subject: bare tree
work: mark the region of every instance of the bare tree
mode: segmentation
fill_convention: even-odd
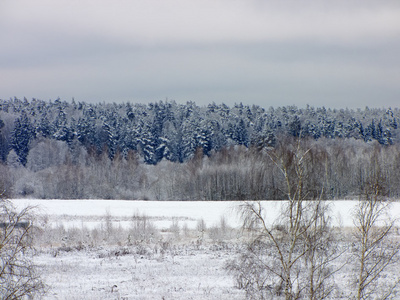
[[[360,200],[356,210],[354,222],[356,227],[356,232],[355,236],[358,243],[358,248],[356,253],[358,264],[358,273],[356,283],[356,300],[372,299],[372,296],[378,297],[373,299],[389,299],[393,298],[393,292],[400,280],[398,277],[392,282],[386,279],[382,280],[384,273],[394,262],[398,261],[399,257],[400,243],[392,239],[395,222],[387,215],[390,208],[390,201],[386,199],[385,185],[385,181],[378,169],[372,177],[366,184],[364,188],[364,197]]]
[[[237,274],[242,278],[247,278],[244,286],[254,288],[255,284],[248,282],[256,277],[258,289],[263,291],[259,294],[259,298],[264,298],[268,289],[276,294],[283,294],[286,300],[298,299],[305,296],[311,299],[325,299],[331,292],[334,286],[326,284],[333,274],[330,268],[330,263],[338,257],[331,249],[333,236],[329,232],[330,228],[327,216],[328,205],[320,200],[323,193],[323,181],[316,187],[320,190],[319,195],[315,193],[315,183],[310,185],[309,178],[315,178],[315,157],[311,147],[305,147],[299,140],[295,143],[293,142],[281,145],[276,149],[267,153],[281,174],[282,186],[282,193],[286,194],[287,200],[282,203],[282,215],[276,224],[272,224],[264,213],[262,202],[246,202],[240,206],[241,216],[244,222],[244,227],[256,231],[256,238],[249,248],[246,258],[242,258],[242,265],[246,268]],[[231,271],[239,270],[238,265],[232,264]],[[256,269],[262,270],[261,276],[253,274]],[[278,286],[270,286],[275,282],[279,282]],[[308,201],[314,198],[318,199],[314,201]],[[319,160],[323,164],[324,160]],[[248,266],[252,266],[250,271]]]
[[[41,294],[45,291],[45,286],[40,278],[36,267],[33,263],[30,256],[32,248],[32,207],[27,207],[18,212],[9,201],[0,198],[0,293],[1,299],[21,299],[25,297],[30,297],[32,298]]]
[[[313,202],[310,211],[311,215],[307,217],[310,223],[310,228],[304,233],[304,245],[306,252],[304,257],[305,265],[305,269],[307,273],[305,294],[308,299],[315,300],[325,299],[330,297],[335,288],[335,284],[333,275],[340,270],[346,263],[333,268],[332,263],[337,259],[343,255],[346,250],[339,249],[339,242],[337,233],[331,228],[331,219],[328,214],[329,210],[329,204],[324,201],[318,200]]]
[[[305,201],[310,196],[306,181],[308,177],[311,177],[309,160],[311,156],[311,148],[303,148],[299,139],[297,144],[289,144],[284,147],[278,148],[276,152],[272,152],[269,156],[283,175],[284,185],[288,199],[284,205],[283,214],[284,224],[279,227],[279,231],[275,233],[270,230],[265,231],[272,240],[279,255],[279,259],[281,263],[281,277],[284,287],[284,291],[285,299],[298,299],[303,289],[299,276],[301,266],[301,260],[307,253],[309,247],[304,247],[304,240],[314,223],[313,216],[318,220],[318,214],[314,214],[313,202]]]

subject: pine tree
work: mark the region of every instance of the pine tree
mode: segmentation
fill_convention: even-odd
[[[12,147],[16,153],[18,157],[19,162],[24,166],[26,165],[27,161],[27,157],[29,153],[31,140],[35,138],[35,132],[30,120],[23,110],[20,117],[15,120],[15,124],[14,129],[12,135]]]
[[[6,138],[3,133],[2,129],[5,127],[5,123],[0,118],[0,160],[4,161],[5,162],[8,154],[8,150]]]

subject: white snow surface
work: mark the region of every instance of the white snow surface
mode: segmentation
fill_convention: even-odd
[[[95,249],[84,251],[61,252],[56,255],[43,253],[37,256],[34,261],[42,268],[43,278],[50,288],[44,299],[82,300],[123,299],[127,300],[178,299],[184,300],[189,299],[197,300],[206,299],[225,300],[245,299],[244,292],[234,287],[234,280],[224,269],[225,262],[236,254],[233,250],[213,250],[202,246],[199,250],[189,246],[176,247],[174,251],[166,254],[159,253],[143,254],[133,253],[119,256],[115,255],[113,249]]]
[[[34,258],[45,282],[49,287],[48,293],[44,296],[43,300],[58,299],[72,300],[77,299],[191,299],[195,300],[206,299],[246,299],[244,291],[238,289],[232,276],[228,274],[224,267],[228,261],[238,256],[243,250],[240,238],[234,235],[221,242],[215,241],[209,238],[199,241],[199,233],[196,227],[199,220],[203,219],[208,228],[219,225],[223,216],[230,227],[239,228],[241,223],[237,213],[237,207],[244,202],[234,201],[225,202],[167,201],[77,200],[55,200],[17,199],[12,201],[18,209],[28,205],[37,207],[39,214],[47,218],[46,228],[55,228],[51,240],[52,245],[41,245]],[[178,239],[170,238],[173,233],[167,230],[162,233],[160,241],[150,244],[129,245],[125,242],[113,245],[102,243],[92,246],[85,246],[79,249],[73,244],[64,243],[63,237],[69,233],[57,228],[72,228],[70,234],[79,233],[86,236],[87,229],[104,228],[105,216],[109,216],[114,228],[131,226],[133,214],[146,215],[161,232],[177,222],[182,232]],[[329,201],[333,226],[353,227],[353,216],[357,201]],[[280,208],[283,202],[277,201],[262,201],[268,223],[272,223],[280,219]],[[349,264],[344,272],[337,275],[338,285],[343,288],[342,295],[337,295],[336,299],[348,299],[348,284],[352,279],[353,266]],[[400,203],[393,201],[390,213],[393,219],[400,215]],[[397,272],[398,264],[384,276],[394,276]],[[187,235],[183,234],[183,226],[194,229]]]
[[[57,225],[64,225],[65,227],[85,225],[90,228],[97,226],[100,218],[108,214],[112,216],[114,223],[118,223],[123,226],[128,226],[131,217],[136,213],[152,218],[155,224],[159,229],[168,228],[173,221],[177,222],[180,224],[186,223],[189,228],[195,228],[197,221],[203,219],[208,226],[212,226],[217,225],[220,221],[221,217],[224,217],[228,225],[237,229],[241,224],[237,211],[238,206],[244,202],[238,201],[150,201],[102,200],[51,200],[29,199],[16,199],[12,202],[18,207],[23,207],[28,205],[37,206],[41,213],[54,217]],[[336,200],[334,201],[329,201],[333,226],[340,226],[349,227],[353,226],[353,214],[358,201],[354,200]],[[279,216],[280,206],[285,202],[279,201],[262,201],[266,216],[267,222],[273,223]],[[393,202],[390,211],[391,216],[394,218],[400,217],[400,202]]]

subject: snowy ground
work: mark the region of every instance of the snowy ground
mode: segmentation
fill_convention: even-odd
[[[241,202],[169,202],[147,201],[85,200],[25,200],[12,200],[17,207],[32,205],[38,206],[39,216],[37,222],[42,231],[37,238],[38,252],[34,259],[41,269],[43,278],[50,289],[45,299],[245,299],[244,292],[236,288],[233,278],[223,268],[229,260],[235,258],[242,251],[244,235],[238,230],[240,223],[235,209]],[[330,207],[334,225],[353,227],[352,214],[357,201],[334,201]],[[132,220],[133,215],[145,216],[146,226],[141,237],[131,240],[127,237],[135,224]],[[271,224],[278,215],[280,203],[272,201],[263,202],[269,220]],[[400,215],[400,203],[395,202],[391,210],[392,217]],[[207,230],[203,233],[199,229],[200,220],[204,220]],[[341,281],[348,282],[349,278],[347,273]]]
[[[45,299],[139,299],[244,299],[243,292],[234,287],[233,279],[224,271],[224,263],[234,251],[229,249],[214,249],[206,247],[197,248],[183,245],[165,253],[161,251],[145,250],[134,247],[115,248],[101,248],[84,251],[59,252],[56,256],[50,252],[41,254],[36,257],[36,263],[42,266],[45,281],[51,287]],[[125,253],[120,249],[125,249]]]
[[[181,225],[187,222],[188,228],[194,228],[198,220],[203,219],[208,226],[216,225],[223,216],[231,227],[240,227],[240,220],[236,212],[236,208],[242,202],[234,201],[134,201],[110,200],[53,200],[21,199],[19,200],[13,200],[14,204],[19,207],[23,207],[29,205],[37,206],[40,213],[48,215],[53,226],[62,225],[67,227],[84,225],[91,228],[97,226],[102,219],[108,214],[112,216],[115,225],[128,226],[131,218],[135,213],[144,214],[153,219],[160,229],[169,227],[173,221],[178,221]],[[331,216],[333,220],[333,225],[338,225],[346,227],[353,226],[352,215],[357,201],[347,201],[331,201]],[[277,216],[282,202],[276,201],[265,201],[263,204],[269,221],[273,222]],[[392,216],[400,216],[400,202],[394,202],[391,210]]]

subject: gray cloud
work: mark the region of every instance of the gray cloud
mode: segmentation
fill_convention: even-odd
[[[397,1],[293,1],[218,1],[150,0],[146,1],[76,0],[65,1],[37,0],[5,0],[0,5],[0,39],[3,45],[0,49],[0,97],[24,96],[46,99],[58,97],[92,101],[155,101],[168,98],[184,102],[190,100],[203,104],[213,101],[231,104],[240,101],[266,106],[296,104],[303,107],[307,104],[335,107],[397,106],[400,93],[400,5]]]

